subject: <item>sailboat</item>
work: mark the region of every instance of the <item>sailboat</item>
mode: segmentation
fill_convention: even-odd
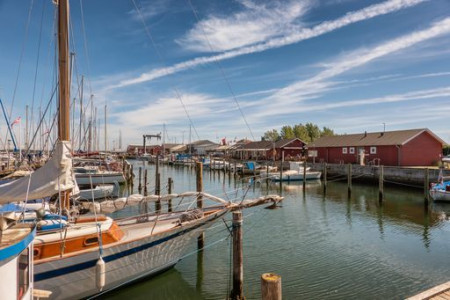
[[[32,254],[33,248],[33,240],[36,233],[36,229],[34,223],[17,223],[13,213],[5,213],[0,215],[0,274],[4,275],[0,283],[0,294],[2,299],[14,299],[29,300],[33,299],[33,283],[32,264],[33,258]]]
[[[232,209],[264,203],[268,200],[279,201],[276,197],[265,197],[251,201],[242,201],[239,205],[214,197],[210,197],[216,204],[196,210],[192,205],[180,211],[162,213],[158,211],[124,219],[113,219],[101,214],[94,209],[94,214],[82,216],[71,215],[73,211],[70,206],[70,192],[76,186],[72,166],[72,155],[69,130],[69,64],[68,21],[69,11],[68,0],[58,0],[59,97],[58,140],[52,159],[35,172],[12,183],[8,186],[0,186],[0,201],[16,201],[21,198],[25,199],[24,190],[30,200],[45,196],[49,193],[59,195],[60,212],[64,212],[66,216],[41,216],[37,223],[38,233],[34,241],[33,255],[34,259],[34,277],[35,287],[43,290],[50,291],[52,299],[78,299],[92,296],[112,290],[144,277],[156,274],[173,266],[186,254],[187,247],[209,226]],[[154,201],[155,197],[142,197],[142,204],[148,204],[144,201]],[[193,193],[194,198],[204,197],[202,193]],[[162,201],[164,196],[155,196],[158,201]]]

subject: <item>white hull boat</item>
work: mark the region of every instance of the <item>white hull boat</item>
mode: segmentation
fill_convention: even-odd
[[[109,184],[113,184],[114,182],[123,183],[125,182],[125,178],[121,172],[110,172],[106,171],[104,172],[89,174],[75,173],[75,178],[78,185],[90,185]]]
[[[289,181],[287,182],[294,181],[315,180],[316,180],[320,179],[321,175],[321,171],[306,171],[305,177],[302,171],[302,173],[301,173],[297,171],[286,171],[282,173],[281,181]],[[280,181],[280,174],[278,173],[269,173],[269,179],[273,181],[278,182]]]
[[[117,197],[118,190],[119,189],[117,181],[114,185],[99,185],[92,189],[84,189],[79,191],[79,196],[81,200],[95,200],[107,198],[112,197]]]
[[[116,220],[118,227],[112,230],[120,230],[124,236],[116,242],[104,245],[101,256],[104,262],[104,274],[99,274],[96,266],[100,255],[98,246],[74,253],[69,253],[45,259],[36,259],[34,267],[36,288],[52,291],[52,299],[78,299],[95,295],[112,290],[139,279],[156,274],[175,265],[186,253],[187,248],[212,222],[225,214],[229,210],[223,207],[207,214],[202,218],[185,222],[180,221],[181,213],[169,214],[158,220],[154,215],[147,221],[143,222],[136,218],[121,220]],[[86,231],[89,224],[92,232],[90,238],[95,240],[97,228],[95,223],[78,225],[82,231]],[[49,244],[52,236],[43,235],[36,238],[36,249],[42,244]],[[108,228],[113,227],[113,221],[108,218],[102,225],[102,232],[106,232]],[[97,282],[104,280],[104,284],[101,288]],[[53,237],[60,236],[60,233],[52,233]],[[72,237],[68,236],[68,247]],[[36,254],[42,250],[34,250]],[[87,232],[82,233],[85,237]]]
[[[440,183],[434,184],[432,185],[429,191],[430,197],[435,201],[450,202],[450,181],[445,181]]]
[[[23,223],[15,224],[11,226],[7,225],[9,217],[0,216],[0,228],[1,233],[0,248],[0,274],[2,274],[2,279],[0,282],[0,299],[10,299],[33,300],[33,276],[32,272],[33,250],[33,242],[36,232],[34,224],[27,224]]]

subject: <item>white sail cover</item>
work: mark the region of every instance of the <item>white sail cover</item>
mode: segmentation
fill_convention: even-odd
[[[0,204],[36,199],[51,196],[58,193],[60,191],[66,191],[74,188],[76,184],[72,172],[72,158],[70,142],[68,141],[59,141],[56,146],[52,157],[45,165],[29,175],[6,184],[0,185]],[[27,195],[28,184],[29,185],[28,198]]]

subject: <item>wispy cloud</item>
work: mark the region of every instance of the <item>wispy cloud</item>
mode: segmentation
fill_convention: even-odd
[[[377,46],[371,49],[366,49],[355,51],[349,54],[332,64],[329,64],[330,67],[307,80],[299,81],[279,90],[264,100],[265,108],[258,115],[258,117],[263,117],[274,114],[272,108],[276,108],[276,112],[280,114],[292,112],[292,104],[301,102],[306,99],[318,97],[332,87],[335,83],[328,80],[345,72],[371,62],[376,59],[401,50],[442,35],[450,33],[450,17],[435,23],[429,28],[409,34]]]
[[[282,36],[291,33],[299,28],[298,22],[300,17],[304,16],[311,6],[310,1],[294,1],[284,2],[272,1],[265,4],[257,4],[248,0],[241,0],[244,10],[229,16],[210,16],[205,19],[200,21],[183,37],[177,40],[178,44],[187,49],[202,52],[220,52],[238,48],[261,42],[271,38]]]
[[[137,109],[125,112],[119,112],[114,115],[120,123],[125,124],[134,128],[138,127],[158,125],[165,123],[174,124],[178,124],[182,120],[183,123],[187,123],[186,114],[178,98],[174,97],[161,97],[156,101],[140,107]],[[199,121],[203,118],[210,116],[225,107],[227,103],[227,101],[223,99],[217,98],[202,94],[185,94],[180,95],[186,108],[187,108],[189,115]]]
[[[331,21],[326,21],[318,25],[311,28],[304,28],[291,34],[281,37],[274,38],[259,44],[242,47],[238,49],[227,51],[217,55],[200,57],[179,63],[172,66],[156,69],[152,71],[144,73],[137,77],[120,81],[118,84],[111,85],[109,88],[117,88],[141,83],[154,80],[161,77],[170,75],[200,65],[228,59],[243,55],[260,52],[289,45],[325,34],[346,26],[352,24],[411,7],[424,2],[428,0],[390,0],[379,4],[372,5],[360,10],[348,13],[342,17]]]
[[[128,13],[132,18],[133,20],[141,22],[142,21],[142,17],[146,20],[150,19],[163,13],[169,9],[171,1],[167,0],[155,0],[153,1],[144,1],[140,3],[141,4],[135,3],[138,5],[139,13],[134,9],[129,11]]]

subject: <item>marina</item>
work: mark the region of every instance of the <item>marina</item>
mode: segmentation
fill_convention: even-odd
[[[244,290],[247,299],[260,299],[260,275],[269,271],[281,275],[283,283],[283,296],[287,299],[331,299],[336,298],[359,299],[387,298],[392,299],[404,299],[446,281],[446,265],[442,263],[448,254],[448,241],[444,238],[450,229],[449,217],[450,207],[444,203],[430,203],[430,207],[424,207],[422,190],[387,186],[385,193],[385,200],[381,206],[378,201],[378,187],[359,183],[354,183],[352,197],[348,199],[346,182],[329,182],[326,196],[323,192],[323,182],[306,182],[305,193],[302,183],[283,183],[281,195],[285,198],[280,209],[268,210],[258,207],[244,211]],[[221,223],[217,228],[205,231],[205,249],[201,255],[196,252],[196,244],[191,245],[192,255],[185,257],[174,269],[147,282],[142,282],[107,295],[106,299],[120,299],[124,297],[146,297],[150,295],[157,298],[172,299],[186,295],[186,299],[217,299],[225,297],[229,288],[230,264],[230,239],[223,240],[226,229]],[[205,191],[218,193],[246,189],[249,197],[279,192],[279,183],[266,185],[249,185],[248,181],[226,176],[211,175],[205,170]],[[175,191],[192,188],[195,184],[195,172],[187,168],[162,167],[162,183],[169,177],[173,178]],[[134,169],[143,167],[142,162],[133,161]],[[151,175],[154,170],[154,165],[146,165]]]
[[[189,0],[180,3],[166,0],[97,1],[67,0],[17,2],[0,1],[0,40],[5,41],[0,58],[0,240],[0,298],[21,300],[42,299],[263,299],[450,299],[450,189],[448,109],[450,105],[447,64],[450,29],[450,7],[446,0],[304,1],[232,0],[217,1]]]

